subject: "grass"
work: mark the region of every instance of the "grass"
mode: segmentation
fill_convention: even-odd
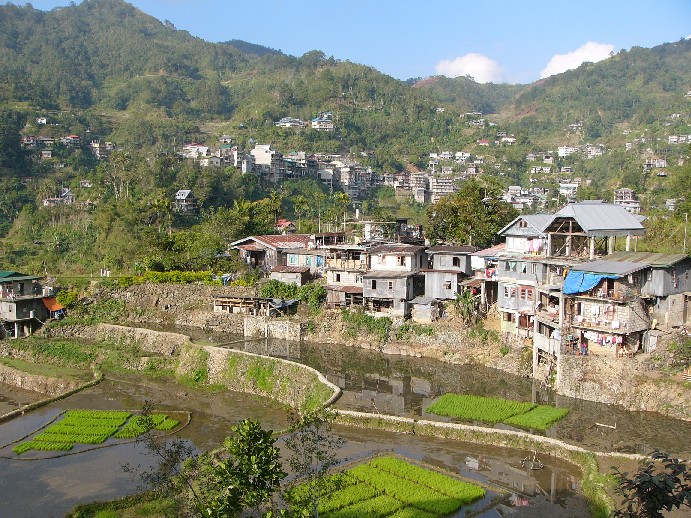
[[[556,422],[563,418],[569,413],[569,409],[555,407],[547,405],[540,405],[524,414],[514,416],[504,420],[505,423],[531,429],[546,430]]]
[[[79,369],[70,367],[39,363],[35,363],[13,358],[0,358],[0,364],[4,365],[29,374],[46,376],[47,377],[65,379],[72,379],[80,381],[87,381],[91,379],[93,375],[90,370]]]

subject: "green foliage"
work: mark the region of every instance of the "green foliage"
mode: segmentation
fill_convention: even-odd
[[[257,358],[248,366],[246,375],[248,380],[253,383],[256,387],[265,392],[271,393],[275,385],[274,368],[275,364],[272,360],[268,360]]]
[[[369,315],[364,312],[364,308],[359,308],[355,309],[344,309],[341,313],[343,321],[345,325],[345,334],[350,337],[355,337],[360,336],[364,333],[375,336],[381,343],[386,342],[389,338],[393,322],[390,317],[376,317]]]
[[[18,341],[13,345],[15,348],[29,352],[34,362],[40,363],[43,362],[66,366],[77,367],[88,367],[96,358],[95,352],[87,350],[78,343],[73,341],[58,339],[53,339],[47,340],[33,337],[27,340]]]
[[[206,456],[201,458],[201,474],[203,482],[199,484],[198,491],[197,510],[201,515],[211,517],[236,516],[246,509],[255,509],[267,502],[278,488],[285,475],[280,460],[280,451],[275,442],[272,430],[263,430],[259,422],[245,419],[231,429],[231,434],[224,442],[224,451],[227,457],[213,460]]]
[[[412,322],[406,322],[398,328],[395,332],[395,336],[397,340],[403,340],[407,335],[420,336],[432,336],[434,333],[434,328],[433,326],[417,324]]]
[[[472,180],[464,182],[458,192],[452,195],[446,196],[428,208],[429,224],[425,234],[433,243],[440,242],[454,243],[461,245],[470,244],[482,247],[492,245],[497,240],[497,232],[518,215],[517,211],[509,204],[502,200],[500,186],[495,183],[482,183]]]
[[[284,283],[273,278],[261,286],[259,293],[261,297],[279,299],[298,299],[298,286],[291,283]]]
[[[74,306],[78,299],[78,292],[71,290],[62,290],[56,295],[56,300],[63,306],[69,309]]]
[[[617,479],[616,492],[623,497],[620,508],[612,514],[616,517],[636,518],[661,518],[674,509],[691,508],[691,471],[685,462],[672,457],[668,454],[656,450],[650,455],[650,459],[643,462],[638,471],[630,476],[627,472],[621,472],[616,468],[612,468],[613,472]]]
[[[68,317],[54,324],[59,326],[77,324],[92,325],[103,322],[120,322],[125,312],[125,301],[114,299],[100,299],[94,302],[89,301],[82,304],[76,304],[69,313]]]

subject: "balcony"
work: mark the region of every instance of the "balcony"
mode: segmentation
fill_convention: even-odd
[[[594,289],[583,296],[592,298],[605,299],[622,303],[628,303],[637,300],[639,296],[639,292],[629,289],[610,290],[602,289]]]

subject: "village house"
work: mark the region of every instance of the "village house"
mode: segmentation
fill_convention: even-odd
[[[298,286],[302,286],[310,280],[310,268],[307,266],[285,266],[279,265],[272,268],[270,275],[270,279],[289,284],[294,284]]]
[[[370,249],[369,253],[370,261],[370,269],[363,277],[364,281],[363,296],[365,305],[371,312],[406,317],[410,315],[410,301],[418,295],[424,293],[423,278],[419,273],[421,269],[425,267],[426,259],[423,246],[396,243],[376,246]]]
[[[198,206],[197,201],[192,191],[188,189],[177,190],[173,200],[172,207],[174,212],[185,215],[194,214],[198,211]]]
[[[471,254],[477,251],[479,247],[469,246],[436,245],[427,249],[428,261],[428,267],[421,269],[424,275],[425,297],[429,299],[453,300],[461,290],[461,283],[474,273],[471,266]]]
[[[326,264],[325,269],[327,296],[327,306],[331,308],[338,307],[346,307],[363,304],[363,276],[368,268],[368,255],[364,246],[343,244],[327,247]]]
[[[62,306],[52,297],[52,288],[43,288],[39,281],[40,277],[28,275],[13,271],[0,271],[0,338],[11,337],[16,338],[29,335],[49,318],[62,310]]]
[[[272,148],[270,144],[256,144],[250,153],[254,158],[254,170],[257,175],[270,181],[275,183],[283,180],[285,173],[285,167],[283,161],[283,155],[279,152]]]

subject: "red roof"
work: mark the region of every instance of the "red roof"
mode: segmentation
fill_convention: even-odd
[[[61,304],[57,302],[56,298],[51,297],[47,297],[42,299],[44,304],[48,310],[52,312],[54,311],[58,311],[65,308],[61,305]]]
[[[327,285],[326,288],[328,290],[347,293],[354,294],[363,294],[363,288],[358,286],[352,286],[344,285],[346,286],[334,285]]]

